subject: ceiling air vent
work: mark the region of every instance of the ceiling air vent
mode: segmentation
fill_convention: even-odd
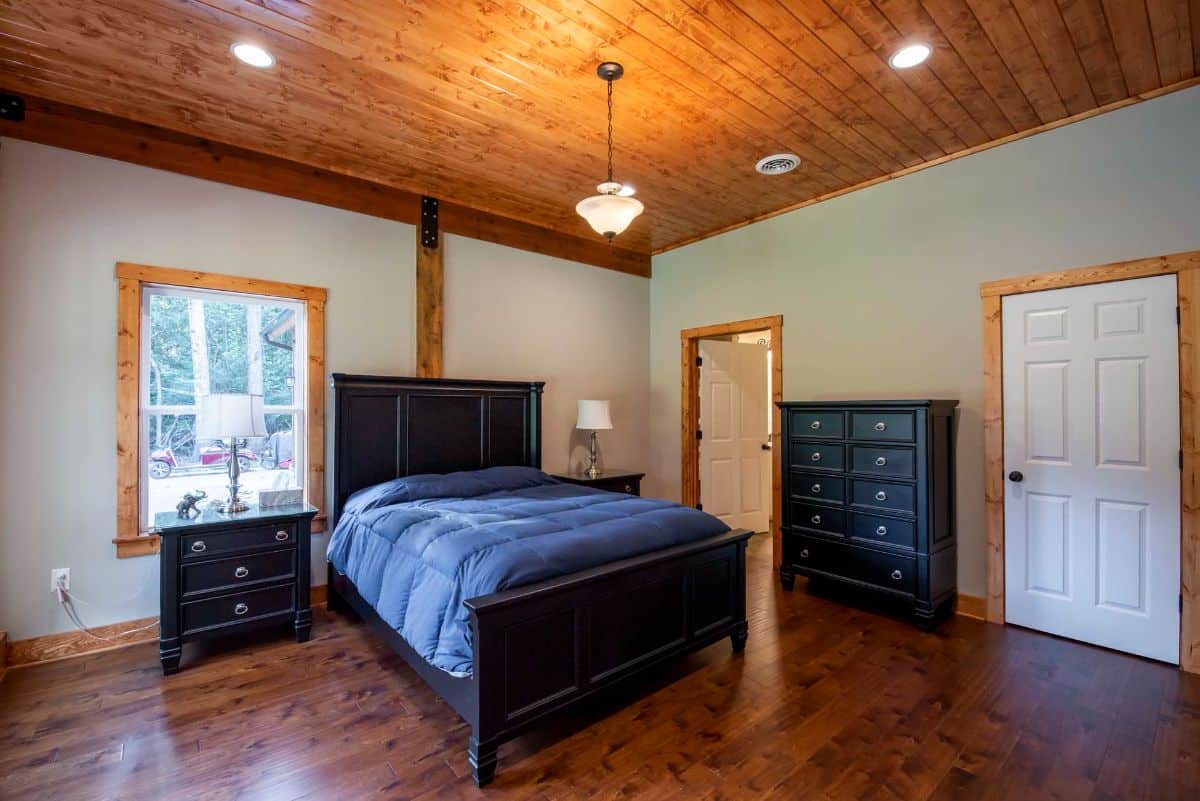
[[[800,164],[800,158],[793,154],[786,153],[767,156],[759,160],[755,166],[756,171],[765,175],[780,175],[796,169]]]

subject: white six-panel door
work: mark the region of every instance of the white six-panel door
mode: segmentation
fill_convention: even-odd
[[[1173,275],[1009,296],[1002,299],[1005,468],[1005,571],[1006,619],[1011,623],[1173,663],[1179,662],[1180,501],[1177,291]]]
[[[701,503],[705,511],[718,517],[732,527],[764,532],[769,526],[770,502],[770,453],[762,448],[769,440],[767,425],[769,408],[767,345],[704,340],[700,342],[701,365],[700,429],[703,433],[700,448]]]

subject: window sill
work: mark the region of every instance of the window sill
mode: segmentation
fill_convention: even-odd
[[[155,555],[159,553],[160,545],[160,537],[156,534],[146,534],[132,537],[117,537],[112,540],[116,547],[117,558],[128,558]]]

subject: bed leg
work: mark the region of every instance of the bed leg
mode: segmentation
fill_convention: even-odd
[[[471,767],[473,780],[477,787],[482,787],[488,784],[493,780],[497,763],[498,743],[481,744],[473,734],[469,740],[468,760]]]
[[[748,636],[748,625],[746,621],[742,621],[736,625],[730,635],[733,650],[736,654],[744,651]]]
[[[345,614],[347,610],[346,604],[335,590],[334,578],[335,576],[335,570],[333,564],[327,562],[327,593],[326,604],[328,612],[332,614]]]

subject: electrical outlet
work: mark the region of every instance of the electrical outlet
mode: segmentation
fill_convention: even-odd
[[[59,589],[66,590],[70,590],[70,568],[58,568],[51,571],[51,591],[56,593]]]

